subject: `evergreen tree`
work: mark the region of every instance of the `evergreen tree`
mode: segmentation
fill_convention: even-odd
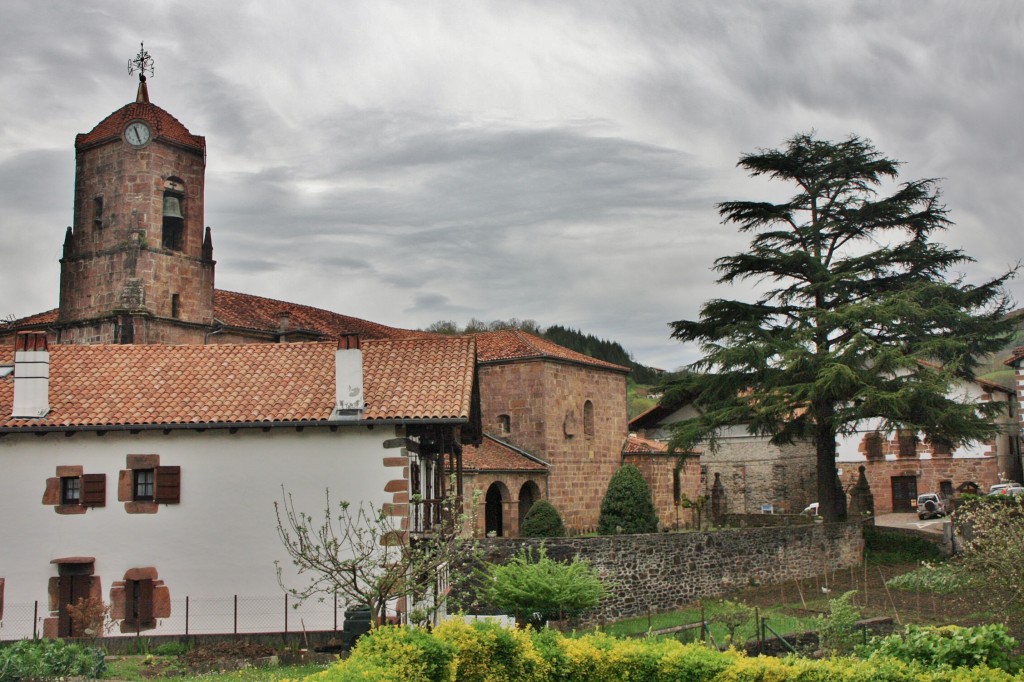
[[[555,506],[549,501],[542,499],[533,504],[524,518],[520,531],[520,536],[532,538],[557,537],[565,537],[565,529],[563,521]]]
[[[755,302],[715,299],[703,304],[699,320],[672,322],[673,338],[699,344],[704,356],[672,391],[693,396],[701,416],[677,424],[670,446],[686,450],[707,439],[713,451],[719,428],[746,423],[751,433],[770,437],[777,445],[804,439],[816,446],[818,498],[822,515],[831,520],[845,517],[845,500],[837,493],[835,464],[837,435],[853,433],[860,422],[881,418],[887,430],[906,428],[952,445],[989,438],[997,432],[991,418],[1001,407],[950,395],[955,381],[972,378],[980,359],[1004,344],[1011,326],[1004,318],[1011,306],[1003,286],[1017,269],[975,286],[949,271],[973,260],[962,252],[930,241],[934,233],[950,225],[934,179],[901,182],[888,196],[878,196],[881,185],[898,177],[898,162],[885,158],[866,140],[853,136],[841,142],[818,140],[811,133],[792,137],[782,149],[768,149],[742,157],[738,165],[752,174],[795,184],[797,193],[783,203],[732,201],[718,205],[723,220],[752,235],[748,251],[715,260],[722,284],[751,279],[768,285]]]
[[[620,532],[628,534],[657,532],[658,520],[650,490],[639,469],[635,465],[628,464],[621,467],[611,478],[604,498],[602,502],[598,524],[598,533],[604,535],[616,534]]]

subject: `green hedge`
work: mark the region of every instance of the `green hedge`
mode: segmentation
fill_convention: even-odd
[[[1004,671],[981,666],[968,668],[934,667],[880,655],[864,660],[844,658],[817,660],[794,658],[748,657],[736,651],[721,652],[696,644],[682,644],[674,639],[618,639],[599,633],[570,638],[552,630],[508,629],[489,623],[466,624],[453,620],[438,626],[433,633],[398,627],[386,627],[375,630],[361,639],[349,658],[307,680],[318,682],[347,682],[375,680],[399,682],[793,682],[1001,682],[1024,679]]]

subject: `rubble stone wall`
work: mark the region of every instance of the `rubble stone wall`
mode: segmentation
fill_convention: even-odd
[[[550,558],[567,561],[576,555],[585,558],[598,570],[610,593],[597,610],[580,616],[580,625],[587,625],[660,611],[673,610],[701,599],[717,597],[729,591],[754,585],[768,585],[811,576],[860,564],[863,556],[863,535],[861,522],[782,527],[735,529],[704,532],[671,533],[544,539],[543,543]],[[536,550],[541,541],[522,539],[487,539],[482,542],[485,560],[501,563],[528,546]]]

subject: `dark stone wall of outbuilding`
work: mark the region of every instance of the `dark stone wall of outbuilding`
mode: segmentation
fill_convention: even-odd
[[[673,610],[701,599],[717,597],[729,591],[754,585],[767,585],[816,575],[862,563],[864,541],[861,522],[813,524],[790,527],[733,529],[708,532],[668,533],[535,540],[521,539],[486,539],[481,542],[485,560],[501,563],[526,547],[537,548],[542,541],[550,558],[567,561],[577,555],[588,560],[599,572],[610,594],[596,610],[580,617],[579,625],[587,625],[660,611]]]

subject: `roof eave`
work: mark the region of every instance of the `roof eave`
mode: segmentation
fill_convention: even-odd
[[[56,432],[161,431],[178,430],[207,430],[315,427],[410,425],[461,425],[469,422],[469,418],[459,417],[457,418],[401,418],[337,420],[252,421],[248,422],[203,422],[142,424],[50,425],[0,426],[0,435],[15,434],[34,434]]]

